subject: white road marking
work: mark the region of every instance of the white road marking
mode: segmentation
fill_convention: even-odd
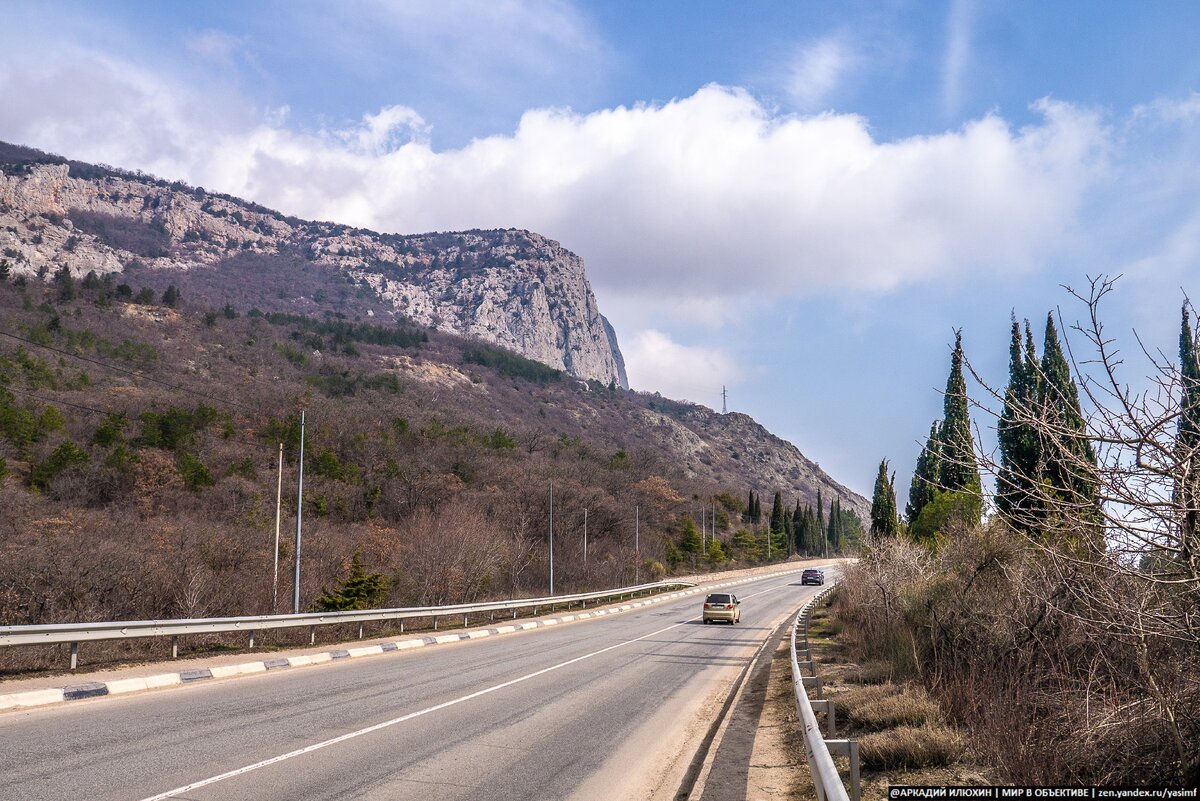
[[[631,640],[624,641],[458,698],[333,738],[297,749],[292,751],[155,795],[140,800],[142,801],[164,801],[180,794],[232,778],[318,750],[377,731],[489,694],[605,653],[658,635],[699,619],[695,617],[671,625]],[[745,596],[749,598],[792,585],[784,584]]]

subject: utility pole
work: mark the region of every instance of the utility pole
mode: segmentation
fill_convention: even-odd
[[[553,480],[550,481],[549,508],[549,595],[554,596],[554,538],[553,515]]]
[[[640,506],[635,505],[635,584],[640,583]]]
[[[705,532],[707,517],[707,510],[702,510],[701,516],[702,530],[702,552],[706,546],[706,530]]]
[[[727,391],[725,386],[723,384],[722,391],[722,414],[727,414]]]
[[[278,576],[281,515],[281,504],[283,457],[283,443],[279,442],[277,492],[277,504],[275,520],[274,559],[272,601],[271,614],[277,613]]]
[[[588,510],[585,506],[584,512],[583,529],[583,560],[586,565],[587,559],[588,547],[587,534],[588,514]]]
[[[294,556],[293,613],[299,614],[300,610],[301,547],[302,541],[302,518],[305,428],[305,410],[301,411],[301,423],[299,456],[296,525]]]

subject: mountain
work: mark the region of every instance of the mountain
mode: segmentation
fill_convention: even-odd
[[[66,265],[74,275],[122,273],[151,287],[173,283],[187,295],[215,305],[309,314],[325,311],[407,319],[438,330],[480,339],[510,349],[576,377],[629,387],[615,332],[600,312],[579,257],[542,235],[518,229],[411,235],[382,234],[339,224],[299,220],[230,196],[101,165],[70,161],[27,148],[0,143],[0,247],[19,274],[53,273]]]
[[[0,623],[21,623],[262,613],[270,609],[279,450],[283,455],[281,599],[290,596],[288,528],[294,527],[302,409],[305,416],[303,602],[308,607],[345,577],[354,557],[385,578],[387,605],[431,604],[544,592],[550,487],[553,491],[557,590],[618,586],[651,576],[768,559],[764,527],[745,515],[747,493],[815,504],[818,492],[866,520],[869,504],[749,417],[627,390],[610,326],[596,311],[578,260],[539,235],[515,230],[391,237],[278,217],[250,204],[89,165],[33,162],[26,151],[24,161],[0,161],[0,587]],[[710,543],[714,518],[719,549],[698,553],[689,527],[702,520]],[[13,649],[0,649],[0,672],[28,666]],[[377,264],[364,258],[363,253],[395,253],[400,261]],[[853,548],[862,527],[849,520],[844,545]],[[525,354],[510,345],[517,331],[526,332]],[[496,321],[488,336],[470,327]],[[788,552],[776,541],[770,559]]]

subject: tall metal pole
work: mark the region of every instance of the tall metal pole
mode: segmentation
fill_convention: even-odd
[[[635,505],[635,584],[640,583],[640,506]]]
[[[550,484],[550,495],[549,500],[550,504],[549,515],[549,595],[554,595],[554,537],[553,514],[553,482],[551,479]]]
[[[707,511],[702,509],[701,515],[702,531],[702,553],[705,549],[707,540],[706,539]]]
[[[294,550],[294,576],[293,599],[293,612],[297,614],[300,612],[300,588],[301,564],[303,484],[304,472],[305,415],[305,410],[301,410],[301,423],[299,458],[295,543]]]
[[[585,506],[584,512],[583,531],[583,560],[586,564],[588,551],[587,531],[588,517],[588,510]]]
[[[283,469],[283,443],[279,442],[277,493],[277,504],[275,522],[274,559],[272,601],[271,610],[273,614],[277,612],[278,579],[281,512],[282,473]]]

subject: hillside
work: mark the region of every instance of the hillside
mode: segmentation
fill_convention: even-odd
[[[78,277],[122,273],[124,280],[162,289],[174,283],[189,297],[219,308],[225,305],[304,314],[328,311],[412,320],[423,325],[500,345],[577,377],[628,386],[615,332],[600,313],[579,257],[539,234],[519,230],[473,231],[402,236],[292,218],[243,200],[106,166],[79,162],[0,142],[0,248],[16,273],[34,277],[67,267]]]
[[[0,255],[0,623],[261,613],[270,610],[278,444],[284,443],[280,609],[291,592],[289,572],[301,409],[307,410],[302,593],[306,607],[345,576],[354,555],[384,578],[386,604],[454,602],[544,590],[549,489],[553,481],[558,591],[626,583],[641,577],[752,563],[767,559],[766,526],[748,519],[745,501],[755,491],[769,510],[777,490],[789,508],[838,498],[847,512],[835,547],[853,547],[867,503],[825,474],[793,447],[742,414],[727,414],[625,389],[614,378],[586,380],[473,337],[438,331],[390,309],[363,284],[341,284],[348,292],[319,298],[307,290],[282,298],[258,285],[337,286],[327,276],[341,274],[301,257],[286,270],[257,281],[254,262],[244,262],[237,296],[218,295],[209,265],[79,272],[73,255],[102,258],[106,251],[82,246],[53,246],[41,270]],[[6,228],[8,247],[25,255],[68,230],[65,223],[30,219]],[[794,550],[824,549],[824,541],[773,539],[773,559]],[[702,525],[710,542],[715,507],[718,549],[699,551],[694,529]],[[536,235],[504,231],[478,235],[534,241]],[[587,510],[588,560],[582,558],[584,510]],[[63,165],[31,166],[27,179]],[[281,271],[281,256],[255,255]],[[638,525],[641,553],[634,553],[634,529]]]

